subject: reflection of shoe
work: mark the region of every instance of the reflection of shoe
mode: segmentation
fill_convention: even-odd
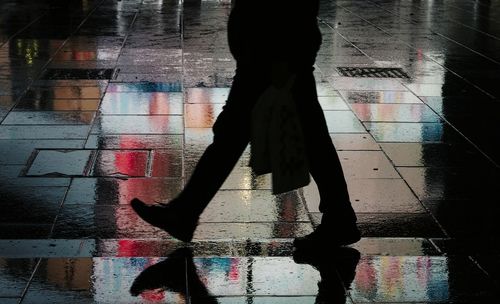
[[[360,240],[361,236],[360,232],[355,224],[351,225],[347,228],[342,228],[332,227],[328,225],[322,223],[311,233],[303,237],[299,237],[295,239],[293,243],[296,248],[320,248],[327,245],[335,247],[349,245],[357,242]]]
[[[303,248],[295,250],[293,254],[294,261],[299,264],[309,264],[318,270],[320,274],[321,280],[318,284],[318,293],[315,304],[325,303],[342,304],[346,303],[347,293],[355,277],[355,271],[360,258],[360,253],[356,249],[347,247],[338,247],[331,250],[318,251],[311,248]]]
[[[198,276],[193,259],[191,248],[179,248],[169,255],[167,259],[145,269],[134,281],[130,289],[130,293],[135,297],[144,292],[155,289],[162,289],[180,293],[185,299],[187,296],[187,290],[189,289],[190,298],[189,303],[198,304],[218,304],[217,300],[210,294]]]
[[[186,249],[182,248],[175,251],[165,260],[147,268],[135,279],[130,289],[131,295],[136,296],[146,291],[161,288],[186,295],[186,280],[185,276],[186,266],[185,261]]]
[[[148,205],[136,198],[131,201],[131,205],[135,212],[146,222],[154,226],[164,230],[174,237],[185,242],[189,242],[192,240],[194,232],[198,223],[198,217],[190,215],[185,212],[183,212],[172,203],[166,204]]]

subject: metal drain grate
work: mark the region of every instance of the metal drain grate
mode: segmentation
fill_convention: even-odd
[[[73,79],[88,80],[107,80],[112,79],[115,69],[47,69],[41,79],[48,80],[69,80]]]
[[[364,77],[385,78],[410,78],[401,68],[389,68],[367,67],[337,67],[338,70],[342,76],[351,77]]]

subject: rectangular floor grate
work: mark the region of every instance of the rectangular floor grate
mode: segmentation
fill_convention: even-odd
[[[337,67],[338,70],[342,76],[351,77],[364,77],[385,78],[410,78],[401,68],[390,68],[368,67]]]
[[[72,80],[76,79],[85,80],[107,80],[112,79],[115,69],[47,69],[43,75],[41,79],[48,80]]]

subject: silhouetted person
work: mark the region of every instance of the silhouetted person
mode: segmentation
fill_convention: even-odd
[[[174,237],[186,242],[191,240],[198,223],[198,218],[219,189],[237,162],[249,142],[251,127],[251,115],[253,107],[261,94],[270,86],[282,87],[295,74],[295,80],[292,90],[305,140],[309,170],[318,187],[320,194],[320,210],[323,214],[321,224],[309,236],[295,239],[295,246],[315,246],[327,242],[331,245],[338,246],[354,243],[361,238],[356,225],[356,216],[351,206],[346,184],[338,156],[332,143],[322,109],[319,105],[313,73],[313,65],[322,40],[317,21],[319,0],[236,0],[228,21],[228,37],[230,50],[237,62],[236,72],[228,99],[213,127],[213,143],[206,148],[184,190],[168,204],[147,205],[138,199],[132,200],[132,206],[139,216],[147,222],[166,231]]]
[[[319,271],[321,279],[318,283],[318,292],[315,303],[318,304],[345,304],[347,299],[347,292],[350,288],[355,277],[357,265],[360,259],[360,255],[359,251],[353,248],[345,247],[339,247],[330,252],[321,251],[304,248],[294,251],[293,256],[294,261],[299,264],[309,264]]]
[[[165,260],[147,268],[138,275],[130,288],[130,295],[137,296],[144,292],[157,289],[161,289],[167,291],[177,292],[185,298],[187,303],[212,304],[218,303],[216,299],[208,291],[205,286],[201,281],[196,271],[196,267],[193,262],[193,256],[190,248],[180,248],[171,253]],[[187,301],[187,288],[189,288],[189,293],[190,301]]]

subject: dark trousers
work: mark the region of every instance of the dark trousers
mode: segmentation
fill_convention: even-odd
[[[238,67],[233,82],[227,102],[213,127],[213,143],[209,145],[200,159],[190,179],[178,198],[179,202],[187,203],[185,207],[200,214],[215,195],[236,164],[249,142],[252,109],[259,97],[270,84],[270,71],[263,68],[252,67],[248,68]],[[333,215],[338,214],[352,213],[347,187],[339,159],[329,134],[325,118],[317,97],[316,86],[312,67],[298,70],[293,91],[305,139],[310,172],[318,187],[321,199],[319,211]]]

